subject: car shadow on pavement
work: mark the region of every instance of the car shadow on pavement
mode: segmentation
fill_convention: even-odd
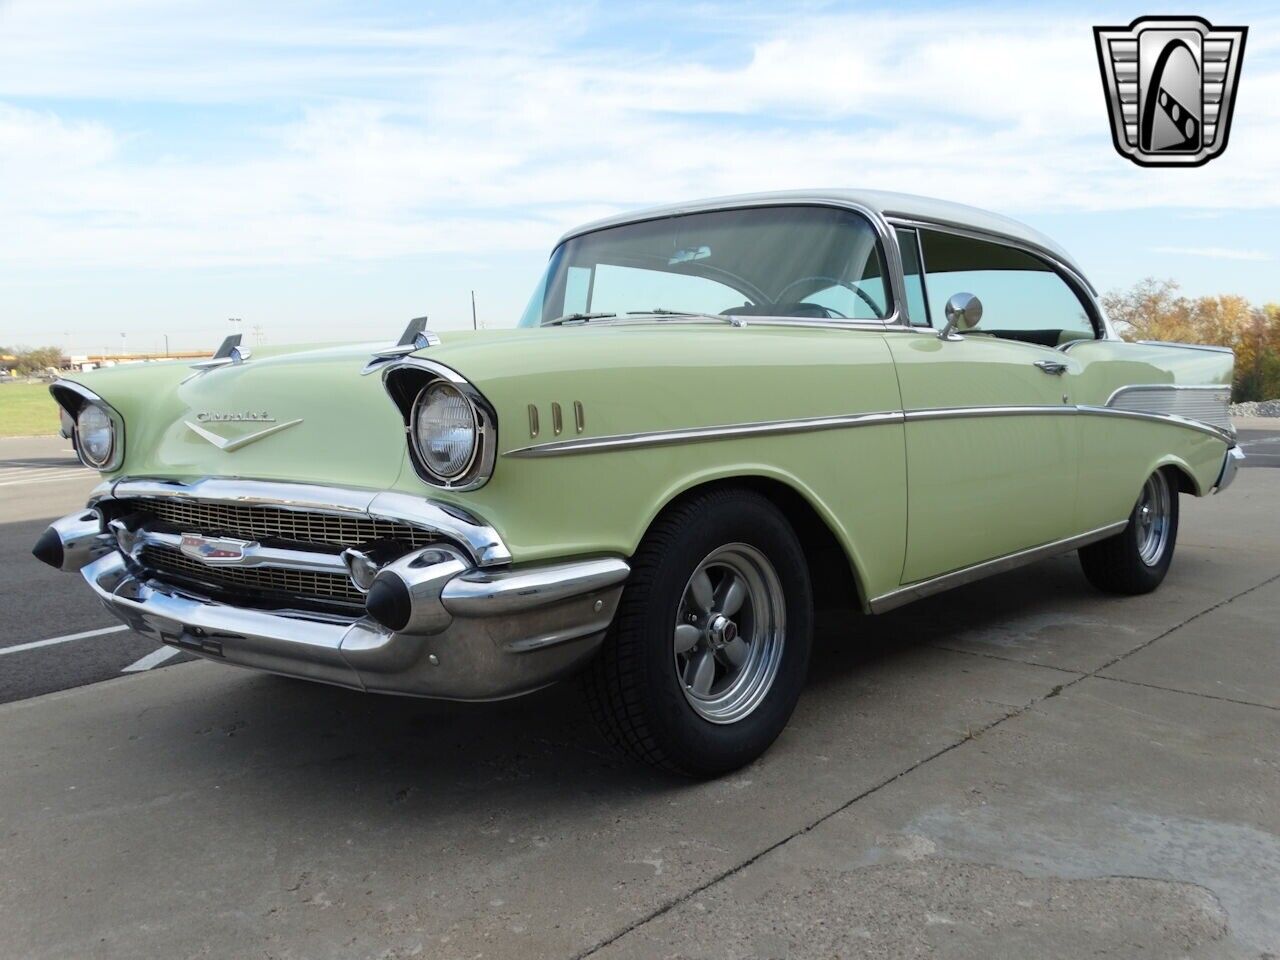
[[[171,742],[138,761],[163,782],[175,779],[169,763],[181,765],[180,779],[195,783],[251,778],[256,808],[280,811],[281,823],[298,814],[298,800],[328,808],[328,815],[357,811],[373,825],[408,811],[450,819],[469,809],[468,823],[506,816],[517,805],[548,803],[559,817],[576,808],[597,809],[601,800],[614,803],[699,788],[697,784],[650,770],[615,753],[597,732],[575,682],[569,680],[522,698],[487,704],[451,703],[366,694],[299,680],[196,664],[175,669],[204,671],[203,695],[169,710]],[[857,676],[868,670],[891,675],[930,667],[930,660],[955,654],[930,649],[959,619],[974,627],[1048,607],[1065,592],[1086,593],[1089,588],[1071,566],[1049,571],[1041,564],[878,617],[835,611],[823,612],[806,698],[858,696]],[[139,687],[137,707],[146,710],[147,688]],[[769,753],[756,765],[771,763]]]

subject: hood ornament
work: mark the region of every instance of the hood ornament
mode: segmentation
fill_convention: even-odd
[[[185,426],[198,436],[225,452],[232,452],[256,441],[304,422],[302,418],[281,423],[277,423],[267,412],[255,413],[221,413],[201,412],[196,415],[196,419],[199,423],[188,420],[184,421]],[[222,437],[201,425],[201,423],[240,422],[271,423],[267,428],[244,436],[233,438]]]
[[[375,353],[361,371],[362,375],[370,374],[385,364],[414,352],[441,344],[441,340],[437,335],[426,329],[427,316],[412,319],[395,346]]]
[[[190,365],[197,372],[182,380],[183,384],[208,371],[229,365],[239,365],[251,357],[251,350],[246,346],[241,346],[242,334],[235,334],[226,337],[213,356],[209,359],[199,361]]]

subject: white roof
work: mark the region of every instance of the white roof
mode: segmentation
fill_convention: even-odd
[[[662,217],[747,205],[778,203],[832,202],[857,204],[887,218],[900,218],[968,228],[999,237],[1006,237],[1051,254],[1084,279],[1084,274],[1067,251],[1046,235],[1012,218],[959,203],[907,194],[872,190],[842,189],[815,189],[756,193],[713,198],[638,210],[615,215],[586,224],[567,232],[560,241],[603,228]]]

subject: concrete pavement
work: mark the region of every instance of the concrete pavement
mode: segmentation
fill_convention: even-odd
[[[1280,714],[1275,692],[1280,682],[1280,471],[1246,470],[1225,496],[1184,502],[1182,533],[1170,578],[1154,596],[1120,599],[1092,592],[1072,556],[1052,560],[875,618],[827,617],[812,679],[792,724],[765,758],[739,774],[705,785],[666,780],[614,757],[596,737],[571,685],[505,704],[468,707],[361,695],[198,662],[0,706],[0,957],[49,957],[709,957],[1261,957],[1280,952]]]

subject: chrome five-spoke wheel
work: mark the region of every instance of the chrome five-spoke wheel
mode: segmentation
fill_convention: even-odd
[[[1149,566],[1155,566],[1162,558],[1169,539],[1172,509],[1172,495],[1164,473],[1157,471],[1148,478],[1144,485],[1135,516],[1137,545],[1140,558]]]
[[[673,633],[674,668],[688,703],[698,715],[713,723],[733,723],[749,715],[767,694],[777,673],[785,640],[785,598],[778,574],[767,558],[756,548],[740,542],[718,547],[700,563],[686,585],[679,607]]]

